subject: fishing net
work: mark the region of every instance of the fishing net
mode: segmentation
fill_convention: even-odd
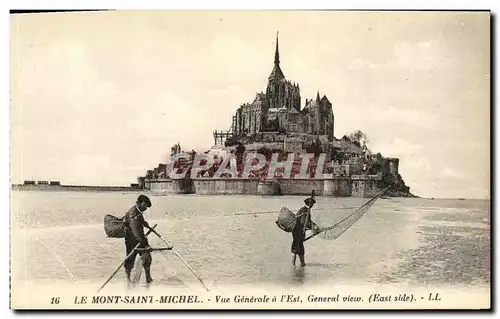
[[[320,226],[321,230],[319,233],[312,234],[305,239],[306,241],[316,236],[328,240],[332,240],[336,239],[346,231],[364,215],[373,205],[376,201],[387,189],[387,188],[377,194],[362,205],[358,208],[351,211],[344,217],[332,224],[329,224],[329,226],[325,226],[325,221],[322,221],[320,218],[315,222]]]
[[[125,236],[125,229],[124,218],[119,218],[112,215],[106,214],[104,218],[104,229],[107,236],[111,238],[124,238]]]
[[[142,273],[143,269],[142,260],[139,256],[136,256],[140,258],[136,258],[135,263],[134,269],[134,273],[131,279],[131,280],[133,284],[137,284],[140,280]]]

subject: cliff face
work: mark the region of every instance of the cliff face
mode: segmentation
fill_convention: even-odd
[[[387,192],[385,196],[394,197],[417,197],[410,192],[410,187],[406,185],[404,180],[398,171],[399,163],[399,159],[395,158],[385,158],[379,153],[373,156],[371,165],[369,171],[370,174],[376,174],[380,173],[382,176],[381,184],[380,187],[390,187],[389,191]]]
[[[388,173],[383,175],[382,179],[383,187],[389,186],[390,188],[388,192],[387,192],[385,196],[394,197],[410,197],[414,198],[418,197],[414,195],[410,192],[410,187],[405,185],[404,181],[400,174],[392,174]]]

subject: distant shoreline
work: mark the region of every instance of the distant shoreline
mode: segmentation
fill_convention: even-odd
[[[165,195],[161,192],[155,192],[147,189],[143,189],[127,186],[103,186],[81,185],[34,185],[12,184],[12,190],[21,191],[45,191],[50,192],[67,191],[98,192],[129,192],[144,193],[158,195]],[[447,198],[421,197],[395,196],[387,197],[383,196],[382,198],[388,199],[407,198],[415,198],[429,200],[480,200],[491,201],[491,198]],[[232,195],[228,195],[222,194],[219,196],[234,196]]]
[[[75,191],[98,192],[120,192],[124,191],[131,192],[146,192],[148,191],[143,189],[127,186],[103,186],[81,185],[34,185],[12,184],[12,190],[25,191]]]

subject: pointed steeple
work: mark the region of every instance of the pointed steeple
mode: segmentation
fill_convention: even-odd
[[[279,31],[277,31],[276,43],[275,56],[274,64],[279,66],[280,61],[279,58],[279,42],[278,44],[279,38],[278,40]]]
[[[317,94],[316,100],[319,104],[320,101],[320,98],[319,91],[318,89]]]
[[[270,81],[274,80],[278,81],[284,79],[285,77],[279,65],[280,64],[279,55],[279,50],[278,37],[279,31],[277,32],[276,43],[275,56],[274,63],[274,67],[268,79]]]

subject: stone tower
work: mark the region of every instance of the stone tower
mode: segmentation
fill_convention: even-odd
[[[266,97],[270,108],[286,108],[289,110],[294,107],[298,111],[300,111],[300,89],[298,85],[286,80],[282,70],[281,71],[280,65],[279,48],[278,35],[277,33],[274,61],[274,66],[268,78],[268,83],[266,91]]]

